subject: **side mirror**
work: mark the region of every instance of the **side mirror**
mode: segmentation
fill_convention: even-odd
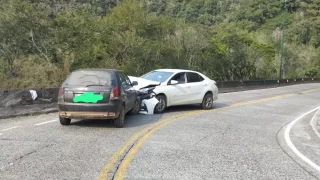
[[[132,86],[134,86],[138,85],[138,82],[137,81],[133,81],[132,84]]]
[[[179,83],[179,82],[175,80],[171,80],[170,83],[170,85],[174,85]]]

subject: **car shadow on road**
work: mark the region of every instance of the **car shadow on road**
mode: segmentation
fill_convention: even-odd
[[[200,105],[183,105],[179,106],[175,106],[169,107],[168,108],[166,111],[167,113],[172,112],[181,112],[194,111],[201,110],[201,109]],[[213,105],[213,109],[216,109],[225,107],[229,106],[229,104],[221,103],[214,103]]]
[[[125,123],[124,128],[131,128],[139,126],[143,126],[146,125],[151,124],[160,120],[163,116],[163,114],[146,115],[142,114],[138,114],[136,115],[127,115],[125,118]],[[114,123],[113,125],[113,120],[105,120],[89,119],[85,119],[83,120],[72,120],[70,126],[76,126],[98,128],[115,128]]]
[[[124,128],[131,128],[135,127],[148,125],[158,121],[164,118],[164,116],[169,117],[170,117],[170,114],[185,112],[187,112],[201,110],[200,105],[182,105],[180,106],[167,107],[169,108],[162,114],[155,114],[147,115],[143,114],[131,115],[126,115]],[[72,120],[70,125],[77,126],[85,127],[108,128],[115,128],[115,127],[112,120]],[[213,105],[213,109],[216,109],[229,106],[228,104],[220,103],[214,103]]]

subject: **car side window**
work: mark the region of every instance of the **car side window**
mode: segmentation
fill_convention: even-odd
[[[129,78],[125,73],[121,73],[124,75],[125,79],[125,80],[127,83],[127,85],[131,85],[132,83]]]
[[[186,83],[186,78],[185,73],[177,73],[177,74],[173,76],[171,80],[175,80],[178,81],[178,84],[182,84]]]
[[[200,75],[199,74],[200,80],[201,81],[203,81],[205,79]]]
[[[126,90],[130,89],[131,87],[131,82],[129,78],[122,72],[119,72],[119,75],[121,78],[120,82],[121,80],[121,86]]]
[[[122,85],[127,82],[126,81],[126,80],[124,76],[121,72],[118,72],[119,80],[120,78],[120,83],[118,83]]]
[[[203,80],[204,80],[199,74],[191,72],[188,72],[187,75],[187,81],[188,83],[201,82]]]

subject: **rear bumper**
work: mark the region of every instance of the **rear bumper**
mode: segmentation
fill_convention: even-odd
[[[60,117],[74,119],[114,119],[118,117],[119,115],[119,113],[117,112],[100,112],[102,113],[96,112],[78,112],[64,111],[60,111],[59,114]]]
[[[114,119],[118,117],[120,112],[120,109],[122,104],[119,100],[119,102],[115,102],[106,104],[96,104],[76,103],[60,103],[58,104],[59,114],[60,117],[74,119]]]

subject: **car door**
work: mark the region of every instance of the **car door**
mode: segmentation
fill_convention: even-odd
[[[131,81],[127,74],[123,73],[124,76],[126,81],[126,84],[128,88],[128,93],[130,94],[128,98],[130,102],[131,105],[130,106],[129,110],[131,110],[135,105],[136,100],[137,96],[136,90],[134,89]]]
[[[187,90],[186,77],[186,73],[184,72],[180,72],[182,73],[178,73],[171,78],[167,87],[166,91],[165,91],[170,105],[183,105],[185,102],[186,97],[187,99]],[[172,80],[174,80],[178,81],[178,84],[170,84],[171,79]]]
[[[129,78],[123,73],[122,72],[118,72],[119,80],[120,78],[121,92],[122,96],[124,101],[126,105],[126,110],[124,111],[128,112],[134,105],[135,97],[135,91],[132,90],[132,88],[130,80],[128,81]]]
[[[186,103],[201,103],[206,90],[204,80],[205,79],[198,74],[199,73],[191,72],[187,72],[187,97],[188,97],[187,101],[189,101]]]

